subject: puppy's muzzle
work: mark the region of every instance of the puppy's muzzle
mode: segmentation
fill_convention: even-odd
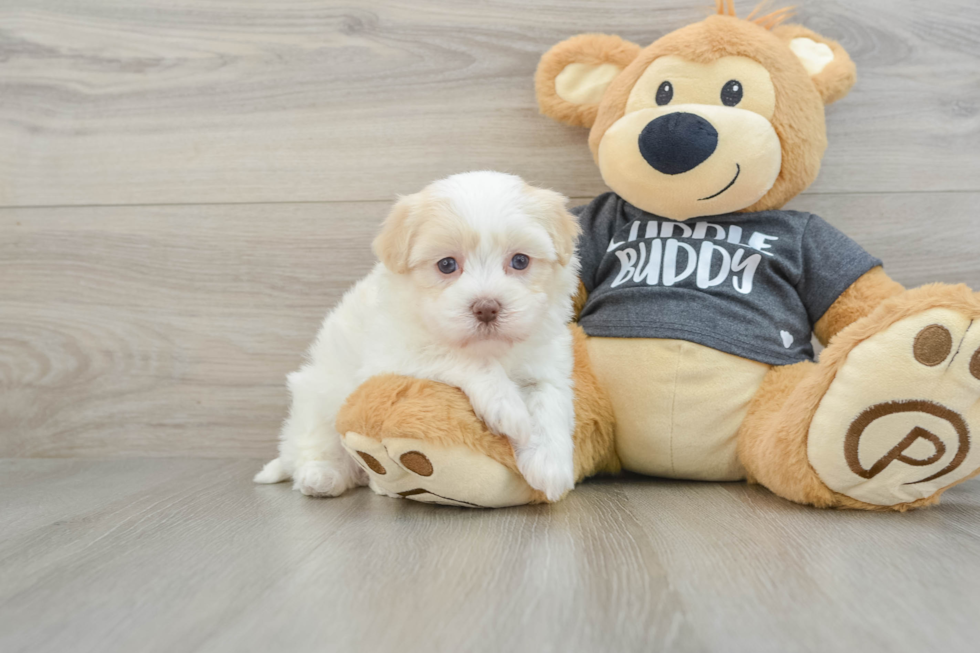
[[[471,307],[472,312],[476,319],[485,324],[490,324],[497,320],[501,307],[500,303],[496,300],[492,299],[480,299],[473,303]]]
[[[718,140],[718,132],[707,120],[695,114],[683,112],[674,112],[659,117],[653,120],[644,127],[639,136],[638,142],[640,153],[650,166],[665,175],[675,175],[690,171],[708,159],[717,148]]]

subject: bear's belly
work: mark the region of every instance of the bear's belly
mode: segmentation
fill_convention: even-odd
[[[702,345],[680,340],[594,337],[587,341],[593,370],[610,397],[616,419],[616,449],[625,469],[649,475],[686,479],[724,481],[745,479],[745,471],[737,457],[737,434],[751,402],[771,366],[718,351]]]

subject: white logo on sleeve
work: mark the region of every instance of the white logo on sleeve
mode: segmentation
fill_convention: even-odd
[[[792,334],[784,330],[780,330],[780,335],[784,348],[789,349],[794,342],[794,338]]]

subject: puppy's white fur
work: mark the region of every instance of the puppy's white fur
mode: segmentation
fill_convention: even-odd
[[[310,496],[337,496],[351,487],[368,483],[366,474],[343,449],[334,425],[338,410],[355,387],[375,374],[392,373],[435,380],[462,388],[476,412],[491,429],[512,439],[518,464],[528,483],[555,501],[573,486],[572,437],[574,426],[571,338],[566,326],[572,315],[572,296],[577,286],[578,261],[573,252],[579,225],[566,209],[563,195],[526,185],[519,177],[492,172],[473,172],[451,176],[397,202],[373,246],[381,262],[343,297],[339,305],[328,314],[309,352],[309,362],[287,378],[293,404],[280,436],[279,457],[266,465],[254,481],[269,484],[293,478],[295,488]],[[499,318],[489,326],[478,321],[471,308],[480,299],[500,302]],[[438,262],[448,256],[456,260],[459,269],[450,275],[439,271]],[[531,264],[523,271],[511,265],[515,254],[527,254]]]

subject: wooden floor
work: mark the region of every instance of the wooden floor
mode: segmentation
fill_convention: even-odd
[[[747,485],[659,481],[637,477],[587,482],[560,504],[491,511],[447,508],[377,497],[364,487],[338,499],[305,499],[284,486],[253,486],[249,479],[257,461],[202,459],[147,460],[0,460],[0,649],[6,653],[50,651],[242,652],[251,651],[556,651],[730,651],[976,652],[980,595],[980,483],[953,488],[940,508],[902,515],[823,511],[796,506]]]
[[[298,366],[324,312],[372,263],[369,240],[394,198],[449,173],[484,167],[509,171],[583,201],[605,190],[586,146],[586,134],[537,115],[531,78],[538,58],[550,45],[575,33],[601,30],[644,43],[708,14],[712,0],[86,0],[4,0],[0,5],[0,459],[0,651],[516,651],[976,651],[980,601],[980,480],[955,488],[939,508],[908,515],[872,515],[803,509],[741,484],[676,483],[633,477],[587,483],[559,505],[491,512],[436,508],[375,497],[363,490],[337,500],[307,500],[283,487],[253,487],[249,477],[274,451],[274,436],[286,409],[285,374]],[[937,280],[980,287],[980,10],[974,0],[804,0],[796,20],[841,42],[857,63],[860,79],[851,96],[827,109],[830,144],[819,179],[790,206],[820,214],[883,259],[890,274],[909,287]],[[755,2],[738,1],[743,16]]]

